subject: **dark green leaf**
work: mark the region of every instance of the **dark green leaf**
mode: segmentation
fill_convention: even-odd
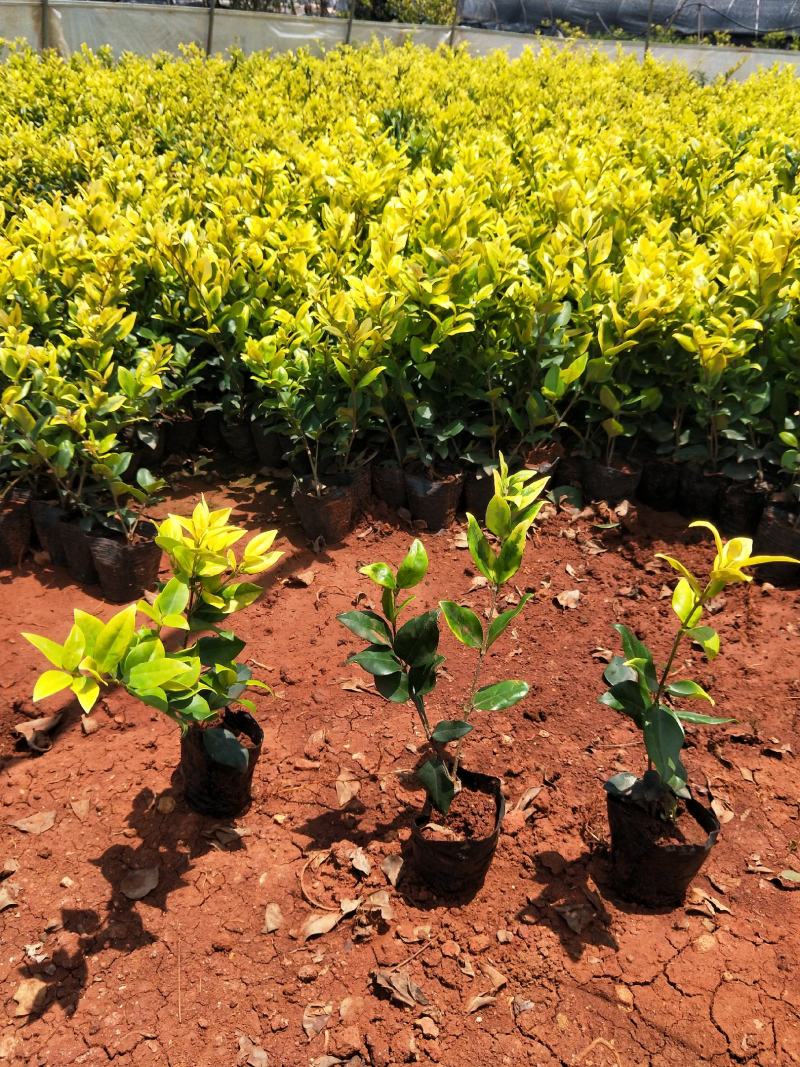
[[[421,697],[425,696],[435,688],[437,681],[437,668],[444,660],[444,656],[435,656],[430,662],[411,668],[408,675],[409,689],[412,696]]]
[[[633,660],[637,659],[644,661],[642,672],[645,682],[651,692],[656,692],[658,688],[658,682],[651,652],[628,628],[621,624],[616,624],[614,627],[621,636],[626,660]]]
[[[480,619],[470,608],[462,606],[452,601],[440,601],[440,607],[451,631],[458,640],[469,647],[478,649],[482,647],[483,637],[483,629]]]
[[[442,720],[436,726],[431,735],[432,739],[439,743],[445,743],[460,739],[470,732],[474,728],[471,724],[462,720]]]
[[[397,655],[406,663],[416,666],[424,664],[432,659],[438,647],[439,638],[438,611],[432,610],[411,619],[400,628],[395,637],[394,648]]]
[[[627,681],[635,681],[637,676],[635,671],[631,668],[625,665],[623,658],[619,656],[614,656],[609,663],[603,674],[604,681],[611,686]]]
[[[243,772],[247,769],[249,762],[249,755],[248,751],[231,731],[221,727],[207,729],[202,732],[203,741],[205,749],[214,761],[220,764],[231,767]]]
[[[531,593],[524,593],[518,605],[503,612],[494,619],[489,628],[487,643],[487,650],[498,639],[509,625],[521,612],[531,597]]]
[[[436,809],[446,816],[454,796],[454,785],[441,761],[427,760],[417,771],[417,775],[433,805]]]
[[[686,771],[680,759],[680,755],[684,739],[684,731],[678,718],[668,709],[662,706],[653,705],[647,711],[643,728],[645,745],[649,758],[665,784],[674,790],[686,786]]]
[[[201,663],[205,666],[212,666],[216,664],[232,664],[235,659],[245,647],[246,642],[237,637],[230,631],[221,631],[214,636],[202,637],[197,641],[196,651]]]
[[[513,706],[525,697],[528,693],[529,687],[526,682],[518,680],[507,680],[480,688],[475,694],[473,701],[473,707],[478,710],[487,711],[493,711],[504,710]]]
[[[409,676],[404,672],[400,671],[392,674],[375,676],[375,688],[385,698],[396,703],[403,703],[410,699],[409,682]]]
[[[347,663],[356,663],[369,673],[375,676],[383,676],[397,673],[401,668],[401,664],[393,653],[382,646],[375,646],[348,657]]]
[[[428,557],[423,544],[419,539],[415,539],[408,552],[398,569],[396,579],[397,589],[405,589],[413,587],[423,580],[428,570]]]
[[[350,611],[336,615],[339,622],[359,637],[375,645],[391,644],[391,633],[385,621],[373,611]]]

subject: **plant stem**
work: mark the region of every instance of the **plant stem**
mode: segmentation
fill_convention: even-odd
[[[497,584],[493,584],[488,624],[484,631],[482,643],[479,652],[469,694],[464,707],[464,721],[469,722],[469,717],[472,710],[474,697],[477,690],[483,663],[488,647],[488,638],[489,628],[495,616],[500,586]],[[449,774],[457,792],[460,787],[458,780],[458,770],[464,737],[458,739],[452,770]]]

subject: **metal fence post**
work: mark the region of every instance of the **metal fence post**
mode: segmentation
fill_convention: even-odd
[[[207,31],[206,50],[206,57],[210,56],[213,46],[213,41],[214,19],[217,0],[210,0],[209,5],[209,14]]]
[[[351,41],[352,28],[356,3],[356,0],[350,0],[348,19],[344,44],[349,45]]]
[[[654,0],[649,0],[648,19],[644,47],[644,56],[647,56],[649,51],[652,29],[652,25],[654,6]]]
[[[41,0],[41,16],[40,39],[40,45],[41,51],[45,51],[49,46],[49,0]]]
[[[460,8],[460,0],[455,0],[453,20],[451,26],[448,43],[449,47],[453,50],[454,46],[455,35],[459,20]]]

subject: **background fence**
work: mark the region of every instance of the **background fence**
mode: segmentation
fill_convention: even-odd
[[[232,10],[215,7],[168,6],[89,0],[0,0],[0,38],[26,40],[34,47],[53,47],[66,56],[86,45],[95,50],[108,45],[116,55],[126,51],[147,55],[161,51],[177,53],[182,45],[194,45],[213,53],[237,47],[247,53],[267,49],[279,52],[304,48],[316,54],[347,42],[360,46],[374,39],[399,44],[407,40],[431,47],[466,44],[472,53],[479,55],[502,49],[514,58],[527,47],[538,50],[546,45],[552,47],[598,48],[615,55],[617,50],[641,56],[647,46],[643,42],[589,39],[569,40],[528,34],[471,28],[455,24],[448,26],[420,25]],[[800,67],[800,53],[771,49],[651,43],[648,47],[653,57],[678,61],[707,78],[725,75],[741,79],[761,67],[782,64]]]

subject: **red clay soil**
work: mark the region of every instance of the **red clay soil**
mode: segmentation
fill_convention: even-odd
[[[442,902],[420,886],[408,861],[397,871],[422,796],[411,775],[422,739],[411,709],[386,703],[344,659],[357,644],[333,616],[375,594],[356,566],[377,559],[399,562],[412,534],[379,518],[363,521],[345,544],[317,557],[310,553],[279,494],[258,480],[243,479],[224,490],[198,482],[183,487],[171,507],[187,507],[200,486],[215,505],[230,499],[251,528],[280,525],[286,558],[270,577],[265,598],[237,619],[255,670],[275,687],[258,709],[266,734],[251,810],[231,828],[187,810],[176,769],[180,739],[173,724],[115,692],[92,715],[94,731],[86,734],[71,706],[49,752],[36,756],[16,750],[10,728],[35,713],[29,697],[41,661],[18,635],[21,628],[63,636],[74,604],[109,615],[113,608],[70,586],[66,576],[27,559],[21,571],[4,575],[0,804],[1,861],[19,865],[0,885],[15,902],[2,910],[0,1062],[57,1067],[108,1063],[150,1067],[331,1067],[335,1064],[624,1067],[746,1063],[775,1067],[800,1063],[800,894],[773,880],[780,871],[799,868],[800,593],[753,585],[729,590],[717,617],[724,653],[712,664],[686,650],[686,672],[706,686],[736,725],[687,729],[686,764],[701,800],[714,798],[725,825],[687,908],[657,914],[615,901],[609,888],[603,780],[618,769],[642,769],[642,752],[632,725],[597,703],[604,657],[617,645],[612,623],[626,621],[664,657],[673,625],[664,586],[672,576],[652,555],[674,549],[700,568],[708,546],[685,543],[683,520],[642,510],[626,531],[604,531],[563,514],[542,523],[516,585],[537,595],[489,657],[486,682],[511,674],[530,681],[531,695],[511,712],[484,715],[465,745],[466,766],[502,776],[509,808],[494,863],[474,899]],[[425,538],[433,566],[418,603],[428,609],[440,598],[481,602],[466,550],[456,528]],[[468,653],[446,637],[447,673],[432,700],[431,715],[451,719],[468,681]],[[54,825],[37,836],[8,826],[12,822],[50,811]],[[576,608],[558,607],[556,594],[579,590]],[[122,893],[138,881],[144,891],[138,901]],[[292,577],[312,569],[310,586]]]

